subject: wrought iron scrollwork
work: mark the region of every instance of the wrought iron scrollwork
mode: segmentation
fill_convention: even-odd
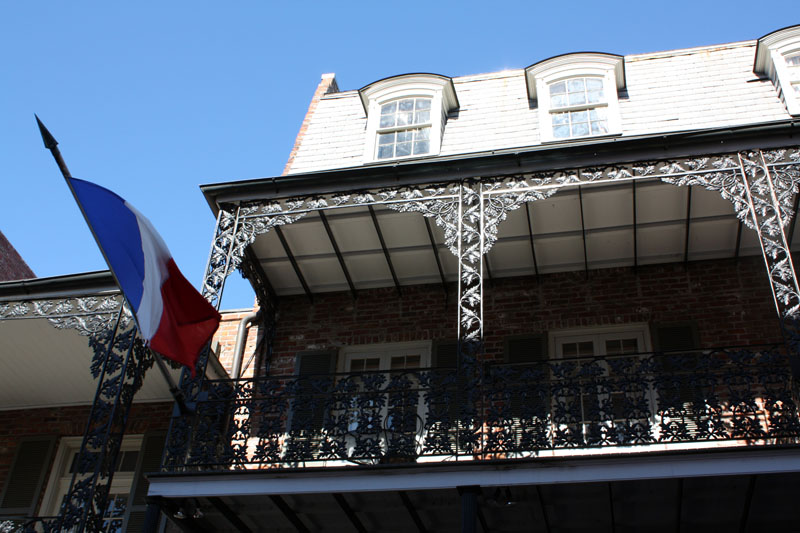
[[[0,320],[45,318],[57,329],[73,329],[83,336],[92,336],[112,328],[116,319],[116,315],[122,304],[122,297],[118,293],[113,295],[40,300],[30,300],[15,302],[0,303]],[[123,321],[127,323],[131,318],[129,313],[123,316]]]
[[[309,376],[265,377],[207,382],[194,418],[188,454],[181,463],[167,465],[166,471],[241,469],[398,462],[413,462],[422,457],[485,459],[530,457],[561,450],[625,447],[644,451],[654,444],[725,441],[734,446],[766,446],[799,441],[800,421],[787,355],[782,346],[761,346],[744,349],[720,349],[664,354],[642,354],[545,361],[532,364],[490,366],[475,383],[475,403],[468,425],[454,405],[463,393],[463,383],[456,369],[426,369]]]
[[[131,320],[123,321],[124,312],[120,308],[115,326],[90,337],[90,345],[95,353],[92,371],[99,378],[95,398],[93,402],[69,491],[65,497],[58,520],[58,528],[63,531],[76,527],[93,531],[102,529],[101,521],[107,502],[121,443],[134,395],[141,387],[145,372],[153,363],[152,355],[136,335],[136,328]]]

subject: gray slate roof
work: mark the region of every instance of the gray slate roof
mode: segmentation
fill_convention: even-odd
[[[624,137],[777,121],[791,118],[771,81],[759,78],[752,72],[756,40],[737,43],[681,50],[625,56],[627,87],[619,96],[620,111]],[[496,150],[534,146],[540,143],[538,109],[529,103],[523,69],[452,78],[461,108],[449,115],[444,130],[440,157]],[[364,145],[366,137],[366,117],[357,91],[346,91],[323,96],[311,117],[289,173],[348,168],[364,165]]]

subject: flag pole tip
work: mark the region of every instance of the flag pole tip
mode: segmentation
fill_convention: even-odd
[[[49,150],[55,149],[58,143],[36,114],[35,113],[35,117],[44,143],[45,148]]]

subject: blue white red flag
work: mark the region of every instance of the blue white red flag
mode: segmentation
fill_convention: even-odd
[[[141,335],[153,350],[172,360],[190,367],[194,376],[196,362],[200,351],[218,328],[221,317],[215,308],[186,280],[177,267],[166,245],[149,220],[131,205],[113,192],[90,182],[74,178],[67,178],[102,251],[136,317]]]

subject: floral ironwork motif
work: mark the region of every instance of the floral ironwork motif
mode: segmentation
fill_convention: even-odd
[[[788,359],[782,346],[761,346],[744,349],[723,349],[667,354],[646,354],[546,361],[533,364],[492,366],[469,386],[475,387],[476,406],[467,425],[454,405],[463,393],[463,384],[456,369],[430,369],[307,376],[266,377],[207,381],[193,418],[188,453],[182,460],[164,465],[165,471],[249,469],[261,466],[292,467],[317,464],[354,464],[415,461],[419,457],[509,458],[530,457],[549,450],[633,446],[645,451],[648,445],[726,440],[745,447],[793,442],[800,438],[800,418],[792,390]]]
[[[0,303],[0,320],[46,318],[56,329],[73,329],[83,336],[91,336],[100,333],[113,327],[118,312],[123,301],[120,294],[104,296],[96,296],[43,300],[32,300],[16,302]],[[126,323],[131,319],[130,314],[126,312],[122,319]]]
[[[69,491],[64,499],[57,522],[58,531],[64,531],[79,526],[91,531],[102,530],[103,511],[106,506],[122,440],[135,393],[141,388],[146,370],[154,364],[151,353],[137,337],[135,324],[131,320],[123,321],[123,312],[120,308],[115,326],[90,337],[89,343],[95,353],[92,371],[98,381],[97,391],[93,402]]]

